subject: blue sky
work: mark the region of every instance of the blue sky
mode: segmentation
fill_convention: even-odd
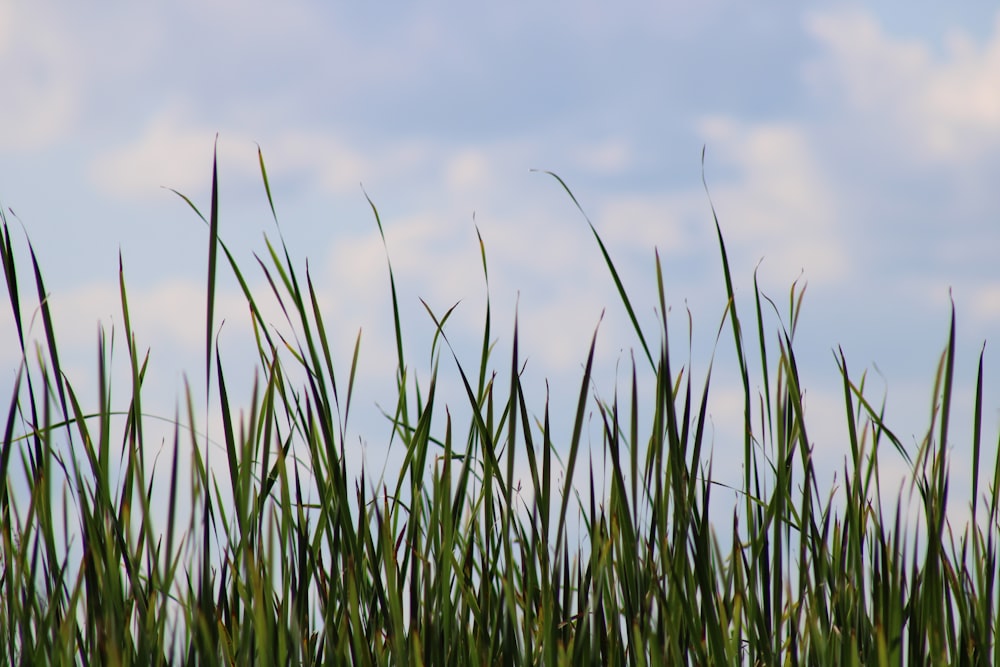
[[[66,7],[43,2],[0,7],[0,202],[22,222],[40,257],[70,371],[80,384],[92,375],[97,322],[120,327],[116,264],[122,251],[139,342],[152,348],[152,403],[170,415],[185,372],[201,377],[206,230],[169,186],[207,208],[213,146],[218,133],[222,234],[250,270],[264,233],[276,238],[257,168],[257,144],[265,156],[283,233],[296,259],[310,262],[344,367],[359,327],[363,327],[360,439],[372,448],[388,434],[375,406],[392,398],[393,347],[384,252],[361,185],[381,211],[401,292],[415,365],[426,367],[431,326],[417,299],[440,311],[461,300],[450,334],[461,344],[480,334],[484,290],[475,228],[487,244],[496,334],[507,342],[516,303],[535,396],[548,378],[571,397],[602,309],[597,362],[608,379],[636,344],[587,225],[555,181],[531,169],[553,170],[565,179],[608,244],[645,323],[654,324],[654,246],[663,258],[672,320],[683,335],[688,307],[695,321],[694,377],[702,379],[725,301],[711,212],[701,179],[703,145],[706,179],[727,240],[740,306],[749,320],[755,266],[764,291],[783,305],[793,280],[808,284],[797,344],[818,455],[836,470],[846,451],[833,350],[842,345],[853,373],[871,368],[874,396],[888,390],[888,414],[906,443],[920,439],[927,425],[935,366],[948,336],[949,290],[957,307],[960,350],[954,470],[965,470],[977,354],[987,340],[985,426],[991,451],[1000,421],[995,342],[1000,325],[1000,13],[987,2],[866,6],[834,2],[792,8],[734,3],[505,3],[487,8],[432,2],[391,7],[334,3],[178,2],[166,6]],[[739,395],[729,337],[716,354],[713,407],[717,468],[738,466],[732,417]],[[237,286],[223,280],[220,298],[228,367],[246,367],[251,350]],[[0,365],[12,379],[18,361],[11,318],[0,318]]]

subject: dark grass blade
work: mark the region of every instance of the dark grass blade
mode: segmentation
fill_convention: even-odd
[[[406,367],[403,350],[402,333],[399,311],[399,305],[395,280],[395,277],[388,254],[388,249],[383,224],[379,213],[374,203],[365,191],[364,195],[372,210],[380,236],[386,249],[386,259],[389,273],[395,335],[398,366],[401,375]]]
[[[702,183],[707,196],[718,240],[731,324],[739,369],[743,387],[744,403],[744,489],[751,490],[752,433],[751,393],[746,356],[743,345],[742,329],[737,312],[732,278],[722,230],[709,190],[705,174],[705,160],[706,150],[703,146],[701,159],[702,169]],[[748,513],[752,510],[747,506]]]
[[[206,370],[206,391],[210,382],[215,301],[216,293],[216,278],[217,256],[219,241],[218,192],[217,151],[218,135],[213,150],[212,181],[209,226],[209,247],[207,285],[205,358]]]

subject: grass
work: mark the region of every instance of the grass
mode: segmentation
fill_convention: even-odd
[[[908,451],[838,351],[849,452],[838,488],[819,488],[793,342],[804,290],[791,286],[785,326],[773,340],[764,334],[775,306],[755,285],[755,309],[746,320],[738,316],[722,230],[713,211],[728,305],[719,337],[731,337],[743,390],[743,476],[729,523],[712,525],[714,483],[706,433],[712,370],[698,383],[673,358],[659,257],[656,278],[659,330],[644,330],[598,231],[590,226],[640,345],[623,386],[596,387],[592,375],[596,337],[584,362],[575,413],[555,416],[574,425],[568,436],[554,430],[548,404],[527,405],[516,321],[505,331],[513,354],[497,361],[492,355],[497,336],[487,304],[479,359],[466,367],[449,345],[448,312],[433,313],[432,374],[418,384],[404,355],[404,329],[390,263],[398,389],[387,415],[406,456],[389,477],[349,476],[344,450],[358,365],[359,335],[349,368],[337,368],[312,277],[293,265],[283,239],[256,259],[272,293],[252,294],[245,273],[219,234],[215,168],[209,217],[186,199],[208,228],[204,384],[214,403],[200,413],[189,385],[162,459],[141,402],[148,359],[132,331],[124,272],[120,272],[121,331],[131,375],[124,394],[109,381],[115,338],[99,335],[96,406],[86,405],[63,371],[42,273],[29,243],[29,262],[17,255],[4,217],[0,253],[22,362],[13,378],[0,455],[0,660],[6,664],[209,665],[359,664],[510,665],[808,664],[812,665],[999,664],[996,537],[1000,528],[1000,460],[994,455],[992,483],[981,489],[983,357],[981,353],[974,406],[971,522],[956,534],[946,520],[950,477],[948,455],[956,344],[954,313],[933,386],[934,406],[924,440]],[[216,274],[230,270],[243,290],[258,353],[255,381],[246,400],[234,400],[215,335]],[[920,517],[913,528],[904,513],[905,491],[882,492],[878,462],[887,452],[907,462]],[[211,407],[221,414],[224,466],[209,464],[210,443],[195,418]],[[440,382],[458,382],[467,399],[468,422],[456,423],[437,395]],[[287,321],[285,334],[265,322],[263,299],[275,299]],[[592,452],[584,428],[592,417],[601,429],[600,452]],[[515,467],[528,465],[531,488],[515,487]],[[271,194],[262,157],[259,165],[269,202]]]

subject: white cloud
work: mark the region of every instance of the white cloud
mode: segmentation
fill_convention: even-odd
[[[708,144],[707,167],[710,192],[728,242],[752,248],[755,256],[749,258],[749,270],[763,254],[766,270],[779,272],[783,280],[793,280],[802,270],[809,280],[837,281],[843,278],[850,272],[850,258],[837,233],[838,209],[832,187],[814,150],[809,130],[793,123],[746,124],[726,116],[708,116],[701,121],[699,130]],[[712,176],[714,161],[735,167],[739,176],[725,181]]]
[[[629,167],[634,162],[634,151],[629,142],[623,138],[613,138],[603,141],[585,145],[577,150],[579,164],[598,173],[618,173]]]
[[[523,352],[536,360],[532,366],[545,376],[580,365],[602,308],[617,306],[613,287],[591,238],[570,207],[549,219],[529,203],[508,211],[493,212],[496,202],[486,197],[482,202],[490,212],[477,221],[486,247],[496,336],[509,339],[516,299],[518,303]],[[482,335],[486,289],[476,233],[469,213],[450,201],[440,209],[419,208],[411,215],[383,219],[401,307],[409,311],[404,323],[413,351],[423,360],[429,352],[420,336],[431,332],[431,324],[417,298],[423,299],[439,317],[452,305],[461,302],[448,323],[449,336],[456,342],[478,341]],[[362,237],[335,239],[325,261],[324,289],[330,296],[332,310],[347,321],[363,325],[365,345],[378,369],[366,366],[373,374],[394,370],[392,330],[385,248],[374,230]],[[443,161],[445,171],[460,169],[463,177],[493,171],[493,163],[474,152],[460,152]],[[606,322],[602,329],[607,333],[611,325]]]
[[[147,287],[128,286],[126,275],[126,284],[131,324],[140,344],[156,346],[166,344],[177,347],[186,352],[195,352],[203,349],[205,332],[206,295],[204,283],[177,278],[172,278]],[[67,291],[53,293],[49,299],[61,346],[87,348],[92,344],[99,321],[109,332],[113,326],[121,335],[123,325],[119,286],[112,283],[89,283]],[[237,321],[236,327],[248,322],[248,308],[240,293],[219,290],[216,297],[215,318],[216,326],[224,320]],[[271,314],[277,314],[277,308],[270,308]],[[261,307],[267,306],[269,302],[262,302]]]
[[[93,160],[89,168],[89,176],[96,186],[108,194],[120,198],[137,198],[162,197],[162,187],[170,187],[186,194],[203,189],[210,181],[206,176],[217,131],[201,124],[187,122],[178,109],[171,109],[160,114],[150,121],[139,138],[133,142],[100,155]],[[237,153],[240,157],[225,168],[225,173],[253,170],[256,166],[255,146],[252,141],[228,135],[219,139],[219,158],[233,158]]]
[[[259,139],[270,174],[298,175],[328,192],[339,194],[357,194],[359,184],[382,180],[410,170],[417,170],[428,159],[429,147],[419,142],[405,141],[381,150],[361,151],[342,138],[336,130],[301,129],[268,133]]]
[[[806,72],[811,83],[818,87],[831,84],[841,86],[847,94],[847,101],[858,110],[875,111],[888,102],[912,95],[912,91],[920,86],[920,72],[928,68],[930,57],[926,47],[918,42],[893,41],[884,34],[874,17],[862,10],[856,9],[834,13],[812,14],[806,18],[806,30],[828,50],[827,58],[808,67]]]
[[[465,174],[464,179],[474,177],[481,183],[486,165],[482,158],[471,152],[436,150],[421,141],[404,141],[362,152],[345,139],[335,128],[275,130],[263,122],[244,127],[238,123],[214,127],[188,113],[185,105],[177,105],[152,117],[134,140],[97,156],[88,167],[91,180],[105,193],[121,198],[161,196],[161,187],[169,187],[187,194],[205,189],[210,181],[206,176],[213,144],[218,135],[219,177],[259,185],[258,146],[262,152],[270,178],[293,178],[325,192],[357,195],[359,183],[383,182],[427,171],[430,164],[435,172],[447,164],[447,175],[453,180],[474,165],[479,172]],[[455,180],[451,185],[458,188],[463,184]]]
[[[997,324],[1000,320],[1000,282],[992,281],[986,284],[976,285],[970,289],[971,295],[971,317],[987,324]]]
[[[703,192],[683,192],[663,194],[629,193],[609,196],[601,202],[593,219],[604,241],[630,245],[643,252],[651,252],[655,246],[663,254],[691,253],[696,249],[701,250],[710,229],[706,222],[709,216],[709,207]]]
[[[450,189],[467,192],[469,190],[484,191],[494,179],[488,157],[482,151],[472,150],[462,150],[449,159],[446,167],[445,182]]]
[[[946,36],[943,55],[936,54],[923,42],[893,37],[869,14],[860,10],[810,14],[806,21],[806,28],[827,52],[804,70],[811,86],[833,99],[845,98],[851,110],[878,128],[878,134],[892,137],[894,150],[932,162],[954,163],[971,160],[995,151],[1000,142],[1000,30],[1000,13],[989,41],[980,46],[963,32],[952,30]]]
[[[37,150],[53,145],[68,135],[79,111],[81,78],[80,65],[73,54],[74,35],[66,24],[35,10],[23,10],[17,5],[5,5],[0,11],[0,79],[3,83],[3,102],[0,106],[0,149],[24,151]]]

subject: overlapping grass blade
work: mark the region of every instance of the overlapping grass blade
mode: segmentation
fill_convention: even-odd
[[[0,657],[13,664],[81,662],[127,664],[779,664],[989,664],[999,661],[995,540],[1000,520],[1000,456],[989,479],[982,440],[985,348],[980,350],[972,429],[971,522],[963,531],[948,523],[954,485],[948,455],[960,371],[954,309],[934,383],[930,424],[914,457],[886,425],[885,406],[869,399],[865,374],[852,378],[842,349],[834,353],[847,424],[844,465],[831,489],[816,474],[813,433],[794,340],[806,288],[792,284],[784,314],[753,278],[756,344],[744,338],[722,227],[709,198],[721,258],[725,301],[714,344],[730,324],[744,409],[735,436],[743,443],[742,480],[735,488],[718,480],[712,452],[734,449],[713,430],[714,348],[700,390],[694,386],[696,324],[688,313],[688,355],[679,364],[673,356],[661,256],[655,255],[660,346],[655,356],[608,248],[563,179],[551,173],[587,221],[648,365],[629,352],[625,386],[600,384],[597,323],[571,415],[552,415],[547,383],[542,404],[532,404],[516,308],[510,333],[511,358],[497,365],[486,244],[475,229],[486,287],[483,335],[475,362],[465,365],[451,327],[457,304],[439,313],[423,302],[432,336],[429,377],[420,382],[407,366],[403,314],[408,299],[389,262],[388,227],[366,193],[386,253],[394,334],[397,392],[387,416],[390,443],[405,448],[396,474],[348,476],[346,458],[356,434],[347,426],[355,384],[362,373],[357,334],[346,384],[337,375],[331,317],[307,262],[301,273],[283,237],[254,258],[267,292],[256,295],[219,229],[218,173],[215,158],[209,218],[181,195],[208,227],[205,381],[221,423],[221,443],[199,431],[192,393],[187,385],[171,436],[154,443],[142,394],[151,354],[142,353],[129,305],[121,257],[118,278],[123,330],[98,333],[96,382],[75,386],[64,373],[55,323],[34,250],[28,242],[36,304],[22,302],[8,220],[0,220],[0,251],[19,351],[0,454],[0,554]],[[257,350],[254,380],[243,387],[231,379],[225,346],[215,328],[220,249],[243,293]],[[908,516],[903,492],[883,497],[879,465],[886,440],[909,467],[918,513]],[[124,335],[129,388],[112,393],[116,340]],[[262,153],[257,150],[261,176],[275,225],[279,222]],[[261,316],[267,297],[285,316],[279,328]],[[463,405],[446,405],[446,382],[461,388]],[[34,333],[21,311],[32,306],[41,327]],[[719,508],[733,523],[717,532]],[[454,363],[439,365],[442,350]]]

